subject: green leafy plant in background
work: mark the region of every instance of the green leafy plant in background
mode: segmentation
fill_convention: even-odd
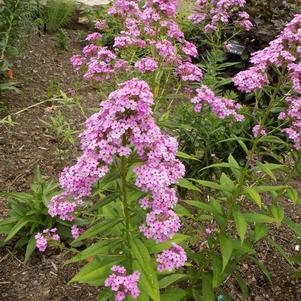
[[[19,90],[16,86],[16,82],[13,81],[13,62],[23,48],[27,45],[30,38],[35,29],[32,19],[36,10],[34,3],[30,0],[7,0],[0,7],[0,95],[6,91],[10,91],[19,92]]]
[[[41,15],[43,16],[45,22],[46,28],[47,31],[51,33],[56,33],[61,28],[69,23],[75,12],[76,6],[76,2],[73,0],[48,0],[45,8],[41,8],[45,11],[42,11]]]
[[[26,263],[28,262],[36,246],[35,234],[47,228],[57,227],[60,235],[64,239],[71,239],[70,228],[68,223],[60,220],[51,218],[48,213],[48,204],[53,195],[58,194],[58,185],[50,180],[45,180],[42,176],[38,167],[35,169],[35,178],[30,186],[31,190],[31,193],[19,192],[1,192],[0,196],[8,200],[8,204],[9,212],[7,217],[0,221],[0,233],[5,235],[4,239],[0,241],[2,246],[13,243],[15,248],[16,249],[26,247],[26,251],[24,261]]]
[[[58,29],[57,37],[58,47],[63,50],[68,51],[69,49],[69,39],[65,31],[61,29],[59,31]]]

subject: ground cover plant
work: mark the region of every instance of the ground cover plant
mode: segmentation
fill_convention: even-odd
[[[295,15],[265,48],[254,53],[242,63],[249,67],[233,76],[227,70],[241,62],[227,60],[240,44],[232,41],[253,27],[245,1],[197,1],[187,22],[193,21],[193,31],[200,30],[196,46],[188,40],[178,23],[176,0],[139,2],[116,0],[103,12],[106,16],[95,21],[95,29],[87,35],[82,53],[72,55],[71,62],[83,85],[94,89],[99,106],[85,109],[76,95],[83,87],[76,85],[65,94],[56,83],[47,93],[55,103],[50,110],[59,110],[43,127],[51,130],[60,150],[64,147],[64,152],[55,153],[61,162],[76,145],[73,126],[65,119],[69,109],[76,108],[86,120],[80,127],[78,158],[70,166],[64,168],[59,178],[59,189],[43,181],[38,170],[32,195],[23,193],[3,193],[3,197],[13,197],[10,216],[0,222],[0,230],[6,234],[5,243],[21,234],[17,247],[28,243],[25,258],[27,263],[35,246],[43,255],[57,247],[59,251],[71,254],[65,264],[71,265],[81,262],[84,266],[71,277],[70,283],[80,282],[99,287],[96,298],[100,300],[236,300],[237,295],[229,287],[236,285],[241,299],[248,301],[251,295],[244,266],[255,265],[272,287],[274,281],[259,252],[258,245],[264,242],[267,249],[271,248],[299,275],[300,258],[298,240],[301,234],[301,227],[288,213],[288,209],[298,210],[300,203],[299,192],[294,180],[301,177],[301,162],[300,41],[301,15]],[[295,245],[295,256],[291,256],[286,246],[278,243],[273,234],[290,228],[291,244]],[[52,97],[59,92],[61,97]]]

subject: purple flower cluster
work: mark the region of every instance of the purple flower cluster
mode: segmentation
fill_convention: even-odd
[[[288,111],[280,114],[280,119],[288,118],[291,122],[291,126],[283,130],[293,142],[294,148],[300,149],[300,119],[298,115],[300,111],[301,77],[301,13],[294,16],[293,20],[286,25],[284,29],[276,39],[270,42],[269,46],[252,54],[251,61],[252,65],[248,70],[238,73],[233,79],[234,83],[241,92],[253,92],[269,84],[269,80],[268,76],[269,72],[272,68],[279,68],[282,72],[286,72],[288,81],[290,81],[292,86],[293,95],[286,98],[288,106]]]
[[[53,229],[46,229],[41,233],[37,233],[35,236],[36,242],[36,246],[40,252],[44,252],[46,249],[48,245],[48,241],[52,240],[55,241],[59,241],[60,239],[59,235],[57,233],[57,229],[55,228],[51,228]]]
[[[183,81],[201,81],[201,80],[203,76],[202,70],[192,63],[187,62],[183,64],[182,64],[177,67],[176,72],[180,77]]]
[[[280,113],[279,118],[279,119],[283,120],[284,119],[288,119],[292,122],[291,123],[290,127],[283,129],[283,132],[285,132],[293,143],[295,149],[300,150],[301,148],[301,97],[288,97],[287,96],[286,101],[288,105],[288,109],[286,113],[284,112]]]
[[[84,70],[84,78],[89,80],[104,81],[113,80],[121,72],[125,71],[130,74],[145,73],[150,73],[162,69],[174,70],[173,75],[180,80],[180,84],[184,90],[191,82],[201,82],[203,75],[202,70],[197,66],[192,63],[192,58],[198,57],[198,50],[194,44],[185,40],[184,34],[175,21],[176,5],[176,1],[172,0],[156,0],[148,1],[143,5],[138,1],[116,0],[108,12],[116,16],[118,16],[123,23],[124,29],[115,38],[113,49],[101,46],[101,42],[96,38],[101,36],[97,33],[90,34],[88,39],[93,43],[84,48],[82,56],[76,55],[70,59],[76,71]],[[135,56],[129,57],[129,53],[134,53],[135,48],[143,48],[147,52],[153,55],[140,58],[135,62]],[[231,107],[228,101],[219,97],[214,97],[214,104],[222,109],[224,107]],[[226,10],[234,4],[240,6],[238,3],[226,4],[217,4]],[[227,112],[223,114],[219,111],[218,117],[232,115]],[[96,26],[102,30],[106,26],[101,24]],[[240,106],[233,106],[233,111]],[[214,109],[211,111],[215,112],[218,110]],[[128,61],[123,59],[128,57]],[[199,104],[197,108],[202,108]]]
[[[60,178],[60,183],[63,190],[61,195],[53,197],[50,203],[49,212],[50,216],[59,216],[63,219],[70,221],[74,219],[72,215],[77,205],[81,203],[83,198],[91,195],[93,185],[109,171],[109,167],[113,162],[114,156],[128,156],[132,153],[131,145],[135,148],[142,162],[143,163],[134,170],[137,175],[136,184],[139,188],[152,195],[152,200],[149,201],[151,209],[156,211],[149,213],[146,224],[141,229],[147,237],[160,241],[170,239],[180,227],[179,218],[170,210],[177,202],[175,190],[169,186],[176,184],[185,172],[184,166],[176,157],[178,145],[175,139],[161,132],[152,116],[151,106],[154,102],[149,86],[144,81],[133,79],[119,85],[119,89],[110,94],[108,100],[101,103],[101,111],[91,116],[86,122],[86,129],[81,135],[81,146],[83,153],[74,166],[64,169]],[[71,197],[77,202],[70,202]],[[124,141],[125,135],[127,139],[126,145]],[[152,234],[157,231],[156,236]],[[157,219],[161,222],[160,226]]]
[[[244,9],[246,2],[245,0],[196,0],[196,12],[190,15],[189,18],[193,23],[204,23],[204,29],[205,33],[208,33],[217,30],[219,23],[226,24],[233,23],[247,31],[251,31],[252,25],[249,15]]]
[[[132,298],[137,299],[140,293],[140,291],[137,284],[140,278],[140,273],[137,271],[130,275],[127,275],[127,272],[125,268],[121,266],[114,265],[111,269],[112,273],[105,281],[105,287],[110,287],[115,294],[115,299],[116,301],[120,301],[124,300],[127,296],[131,296]]]
[[[253,135],[255,138],[259,136],[266,136],[267,134],[267,130],[265,128],[261,128],[260,125],[255,125],[252,130]]]
[[[198,89],[196,90],[197,94],[191,101],[195,104],[195,111],[198,112],[202,109],[203,104],[206,104],[210,106],[212,111],[220,118],[223,119],[229,116],[233,116],[237,121],[242,121],[244,118],[244,116],[236,112],[242,107],[236,103],[232,100],[221,97],[217,97],[207,86],[203,85]]]
[[[175,269],[177,269],[183,266],[187,260],[187,257],[185,252],[183,248],[175,243],[172,243],[172,247],[169,249],[163,251],[162,253],[158,254],[156,259],[158,264],[157,268],[159,272],[167,271],[171,271]]]
[[[71,228],[71,234],[74,239],[77,239],[80,235],[82,233],[83,229],[78,227],[77,225],[73,225]]]
[[[156,70],[158,68],[158,64],[153,58],[149,57],[146,57],[141,59],[135,63],[135,68],[141,72],[142,73],[148,72],[152,72]]]

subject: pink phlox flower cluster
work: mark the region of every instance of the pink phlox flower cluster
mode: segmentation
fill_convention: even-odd
[[[132,298],[137,299],[140,294],[140,291],[137,284],[140,278],[140,272],[136,271],[133,274],[129,275],[126,274],[127,272],[125,268],[121,266],[117,266],[115,265],[110,269],[113,273],[106,279],[104,283],[105,287],[110,287],[111,289],[115,294],[115,299],[116,301],[120,301],[124,300],[127,296],[131,296]]]
[[[237,74],[233,79],[234,83],[240,91],[247,92],[253,92],[269,84],[267,73],[273,67],[282,67],[286,68],[288,78],[291,82],[293,90],[292,94],[297,96],[289,96],[285,99],[288,105],[288,111],[279,113],[279,120],[290,119],[291,125],[283,130],[292,142],[295,149],[300,149],[300,132],[301,128],[300,126],[301,120],[300,116],[301,112],[300,110],[301,78],[301,22],[301,14],[297,14],[285,27],[284,29],[277,38],[270,42],[269,46],[252,54],[251,60],[252,66],[248,69]]]
[[[130,18],[126,18],[125,21],[125,25],[126,31],[120,33],[125,34],[135,37],[139,37],[141,33],[138,26],[139,22],[137,19]]]
[[[85,63],[85,58],[80,55],[76,55],[72,56],[70,60],[72,64],[74,69],[77,71],[79,71]]]
[[[144,48],[146,47],[146,42],[143,40],[139,38],[133,36],[125,35],[120,35],[122,36],[118,36],[115,38],[113,47],[116,48],[122,48],[131,46],[135,46],[143,49]]]
[[[156,260],[158,264],[157,268],[159,272],[167,271],[171,271],[175,269],[177,269],[185,265],[186,260],[187,262],[187,257],[185,252],[183,248],[175,243],[172,243],[172,247],[169,249],[163,251],[162,253],[158,254]]]
[[[176,70],[176,74],[184,81],[201,81],[203,74],[201,69],[192,63],[187,62],[178,66]]]
[[[62,193],[61,195],[54,196],[51,200],[48,207],[48,212],[51,217],[59,216],[62,220],[71,221],[74,219],[73,215],[72,215],[76,208],[76,203],[69,201],[66,193]]]
[[[107,26],[107,22],[104,20],[100,20],[96,21],[95,25],[95,29],[99,30],[100,31],[106,28]]]
[[[48,241],[51,240],[55,241],[59,241],[60,239],[59,235],[57,233],[57,229],[55,228],[51,228],[53,229],[44,229],[42,233],[38,233],[35,235],[36,245],[36,246],[40,252],[44,252],[46,249],[48,245]]]
[[[231,20],[235,24],[247,31],[250,31],[253,26],[248,13],[244,9],[246,2],[245,0],[207,0],[205,1],[201,0],[197,0],[195,12],[188,17],[194,24],[201,23],[205,22],[204,30],[206,34],[217,29],[219,21],[224,24],[228,24]]]
[[[158,68],[158,64],[153,58],[149,57],[146,57],[141,59],[135,63],[135,68],[141,72],[142,73],[148,72],[152,72],[156,70]]]
[[[109,7],[108,13],[112,15],[118,15],[122,17],[129,15],[139,15],[141,12],[137,1],[120,0],[116,0],[116,2],[115,0],[110,8]]]
[[[71,234],[74,239],[77,239],[83,231],[84,230],[76,225],[73,225],[71,228]]]
[[[288,104],[288,109],[286,113],[282,111],[279,115],[279,120],[289,119],[291,123],[290,127],[283,129],[283,132],[285,132],[289,138],[293,143],[293,145],[296,150],[300,150],[301,148],[301,97],[288,97],[287,96],[286,101]]]
[[[167,28],[167,35],[168,37],[176,39],[178,41],[183,41],[184,39],[184,34],[181,30],[177,23],[175,21],[171,20],[163,20],[160,25],[164,28]]]
[[[144,198],[139,201],[140,205],[143,209],[147,209],[150,208],[154,210],[158,210],[165,211],[176,206],[178,200],[177,197],[175,189],[171,188],[164,188],[166,189],[161,189],[156,192],[153,192],[152,197],[152,199],[146,198]]]
[[[179,218],[174,211],[170,210],[166,211],[154,210],[147,214],[146,223],[140,226],[140,230],[148,239],[152,239],[159,243],[164,242],[168,240],[174,236],[179,230],[181,225]]]
[[[83,54],[87,57],[95,55],[98,51],[100,47],[94,44],[90,44],[86,46],[85,46],[83,50]]]
[[[233,116],[237,121],[242,121],[244,118],[244,116],[236,112],[242,107],[233,100],[220,97],[216,96],[207,86],[203,85],[198,89],[196,90],[197,94],[194,98],[190,101],[195,104],[195,111],[198,112],[202,109],[203,104],[206,104],[210,106],[213,113],[215,113],[219,118],[223,119],[229,116]]]
[[[185,41],[182,48],[182,51],[186,54],[192,57],[198,57],[198,51],[196,47],[193,43],[186,41]]]
[[[251,92],[261,88],[266,85],[268,84],[268,80],[267,75],[266,75],[264,70],[261,70],[257,67],[252,67],[247,70],[238,73],[233,79],[233,81],[235,85],[240,91],[247,92]]]
[[[153,96],[147,83],[137,79],[132,79],[119,85],[119,89],[110,94],[107,101],[100,102],[101,111],[92,115],[86,122],[86,129],[80,136],[83,153],[75,165],[64,169],[60,177],[60,183],[63,190],[62,194],[53,198],[50,203],[49,212],[52,216],[59,216],[66,220],[73,220],[72,214],[77,205],[69,200],[68,195],[78,202],[92,193],[92,186],[107,173],[115,155],[126,156],[131,155],[131,148],[127,145],[123,145],[123,137],[126,133],[128,137],[128,143],[134,146],[142,161],[141,165],[135,168],[134,172],[137,174],[136,185],[145,192],[153,194],[153,204],[152,208],[166,211],[177,203],[175,192],[171,190],[169,186],[174,185],[184,174],[185,170],[184,166],[176,157],[178,145],[176,139],[162,133],[152,116],[151,106],[154,102]],[[169,205],[160,204],[164,199]],[[169,230],[172,235],[175,231],[173,232]]]
[[[100,40],[102,36],[99,32],[93,32],[95,33],[91,33],[87,35],[86,40],[87,41],[92,42]]]
[[[157,8],[163,13],[167,15],[165,16],[171,17],[175,17],[177,12],[177,0],[147,0],[149,5],[155,6]]]
[[[267,134],[267,130],[265,128],[261,128],[260,125],[255,125],[252,130],[252,131],[254,138],[258,137],[259,135],[262,136],[266,136]]]
[[[176,49],[172,43],[169,40],[165,39],[163,40],[155,43],[155,46],[157,50],[159,55],[164,59],[165,59],[170,62],[178,61],[177,60],[177,56]]]
[[[240,91],[247,92],[251,92],[263,87],[269,83],[267,76],[268,69],[274,66],[276,67],[287,66],[288,76],[292,83],[296,93],[301,93],[301,85],[300,80],[301,72],[300,55],[296,49],[301,46],[301,14],[295,15],[294,19],[286,25],[284,29],[277,38],[270,42],[269,46],[252,54],[251,60],[250,60],[253,65],[247,70],[239,73],[233,78],[234,83]]]

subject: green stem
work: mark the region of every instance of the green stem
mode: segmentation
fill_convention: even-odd
[[[261,135],[259,134],[255,139],[252,147],[248,155],[247,161],[242,171],[242,173],[240,177],[239,182],[231,198],[230,210],[229,210],[228,214],[230,215],[234,206],[235,206],[235,202],[237,198],[240,194],[248,173],[248,170],[255,154]],[[282,78],[280,78],[276,87],[273,92],[268,106],[263,117],[260,122],[259,127],[258,134],[262,131],[270,113],[275,103],[277,96],[282,84]],[[283,76],[283,71],[282,74]]]
[[[129,208],[127,194],[127,183],[126,178],[127,164],[127,160],[125,156],[122,156],[121,159],[121,181],[122,185],[121,189],[122,195],[123,208],[124,214],[124,220],[126,228],[126,232],[127,242],[129,246],[130,244],[130,221]],[[126,136],[124,136],[123,139],[123,146],[126,146],[127,142]]]

